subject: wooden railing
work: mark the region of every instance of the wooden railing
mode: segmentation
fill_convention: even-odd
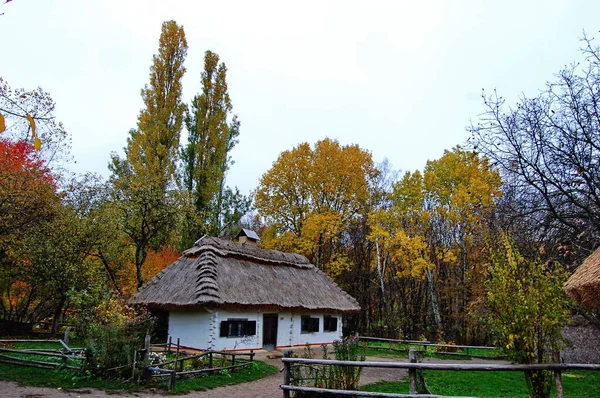
[[[207,374],[211,375],[225,370],[234,372],[236,370],[250,366],[254,360],[255,353],[253,351],[247,352],[228,352],[208,350],[200,353],[191,355],[184,351],[180,351],[178,345],[175,359],[148,366],[143,366],[144,370],[144,377],[148,382],[152,377],[161,378],[168,378],[168,390],[174,389],[177,378],[191,377],[203,374]],[[184,362],[194,360],[203,360],[207,361],[207,368],[184,370]],[[221,356],[220,359],[215,358],[215,355]]]
[[[10,340],[0,340],[0,343],[16,344],[14,343],[61,344],[62,348],[51,349],[33,348],[0,348],[0,363],[48,369],[64,368],[75,369],[80,369],[83,362],[83,349],[79,348],[71,348],[62,340],[8,339]],[[37,360],[44,356],[49,360]]]
[[[488,350],[492,351],[497,349],[497,347],[489,346],[476,346],[447,344],[438,344],[432,343],[426,340],[409,340],[395,339],[381,338],[362,336],[357,336],[357,338],[360,342],[364,342],[368,348],[403,352],[409,353],[408,352],[411,347],[422,347],[422,352],[428,352],[429,347],[436,349],[436,354],[447,354],[455,356],[463,356],[489,358],[489,356],[482,356],[470,353],[468,351],[477,349],[484,350]],[[368,346],[369,342],[389,343],[389,346]],[[400,349],[393,346],[396,345],[402,345],[408,347]],[[465,351],[463,352],[455,352],[458,350]],[[495,357],[499,358],[500,356]]]
[[[282,360],[284,365],[284,381],[280,387],[283,391],[283,398],[289,398],[291,391],[313,392],[366,397],[393,397],[434,398],[443,396],[428,394],[417,394],[417,370],[424,370],[482,371],[513,371],[546,370],[555,372],[558,392],[557,397],[562,396],[562,383],[560,377],[563,370],[600,370],[600,364],[561,364],[563,363],[522,365],[508,364],[452,364],[416,363],[415,350],[411,350],[410,362],[389,362],[355,361],[326,360],[297,358],[290,358],[288,352]],[[311,365],[377,368],[407,369],[409,373],[409,394],[382,393],[376,392],[341,390],[291,385],[292,365]]]

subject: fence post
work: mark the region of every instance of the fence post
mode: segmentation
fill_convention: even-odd
[[[171,390],[175,388],[176,380],[176,370],[173,370],[170,375],[169,380],[169,384],[168,389]]]
[[[283,381],[283,385],[288,385],[290,384],[291,376],[291,363],[289,362],[284,362],[284,370]],[[283,398],[290,398],[290,391],[284,389],[283,392]],[[291,351],[287,350],[284,354],[284,358],[290,358],[291,356]]]
[[[172,337],[173,336],[169,336],[167,351],[169,353],[171,353]]]
[[[211,350],[209,353],[209,369],[213,369],[213,353]],[[214,371],[210,370],[209,373],[210,375],[214,374]]]
[[[145,337],[144,344],[144,352],[143,361],[145,366],[148,366],[149,361],[150,357],[150,343],[151,337],[150,335],[146,335]]]
[[[232,372],[236,371],[235,370],[235,359],[236,355],[234,354],[232,354],[232,360],[231,364],[232,368]]]
[[[67,345],[69,344],[69,339],[71,328],[69,327],[67,327],[64,332],[63,342]]]
[[[180,339],[178,336],[177,341],[176,355],[175,362],[175,367],[176,369],[177,362],[179,358],[180,352]],[[181,362],[181,368],[183,371],[183,362]]]
[[[138,350],[135,350],[134,352],[132,364],[132,373],[131,380],[134,381],[135,379],[135,373],[138,352]]]
[[[417,369],[413,368],[410,368],[408,372],[409,374],[409,393],[412,394],[417,394]],[[416,352],[414,348],[410,348],[409,351],[409,362],[412,363],[416,363]]]
[[[250,362],[253,362],[254,360],[254,356],[255,354],[253,350],[250,350],[250,354],[249,359],[250,357]]]
[[[564,394],[562,382],[562,373],[560,369],[558,369],[554,371],[555,384],[556,388],[556,398],[563,398]],[[553,362],[557,364],[561,364],[560,356],[560,352],[556,350],[553,354]]]

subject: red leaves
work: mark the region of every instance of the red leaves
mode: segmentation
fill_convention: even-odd
[[[24,141],[12,142],[0,139],[0,169],[13,173],[26,174],[37,178],[41,182],[54,186],[54,181],[49,169],[43,163],[36,154],[33,145]]]

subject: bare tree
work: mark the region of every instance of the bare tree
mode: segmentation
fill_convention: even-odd
[[[467,128],[472,134],[473,148],[493,160],[502,173],[505,184],[503,204],[504,214],[500,215],[511,228],[524,228],[539,241],[553,242],[573,262],[577,262],[597,246],[600,235],[600,48],[593,44],[593,39],[584,36],[582,40],[584,61],[567,66],[556,75],[555,81],[547,83],[546,88],[533,98],[522,97],[515,107],[506,106],[504,99],[494,91],[493,95],[483,95],[485,110],[478,123]]]

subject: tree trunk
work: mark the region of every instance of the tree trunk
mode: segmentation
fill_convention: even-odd
[[[142,287],[143,283],[144,283],[142,273],[142,267],[145,261],[147,254],[145,248],[146,247],[138,247],[140,246],[136,247],[135,261],[136,269],[137,287],[138,289]]]
[[[52,327],[53,335],[57,335],[59,330],[59,322],[62,311],[63,308],[67,298],[65,294],[61,294],[59,301],[59,303],[55,309],[53,323]]]
[[[426,279],[428,291],[430,298],[431,310],[433,315],[433,319],[438,332],[441,328],[441,315],[439,307],[439,303],[436,291],[435,290],[435,285],[434,276],[430,268],[426,268]]]

